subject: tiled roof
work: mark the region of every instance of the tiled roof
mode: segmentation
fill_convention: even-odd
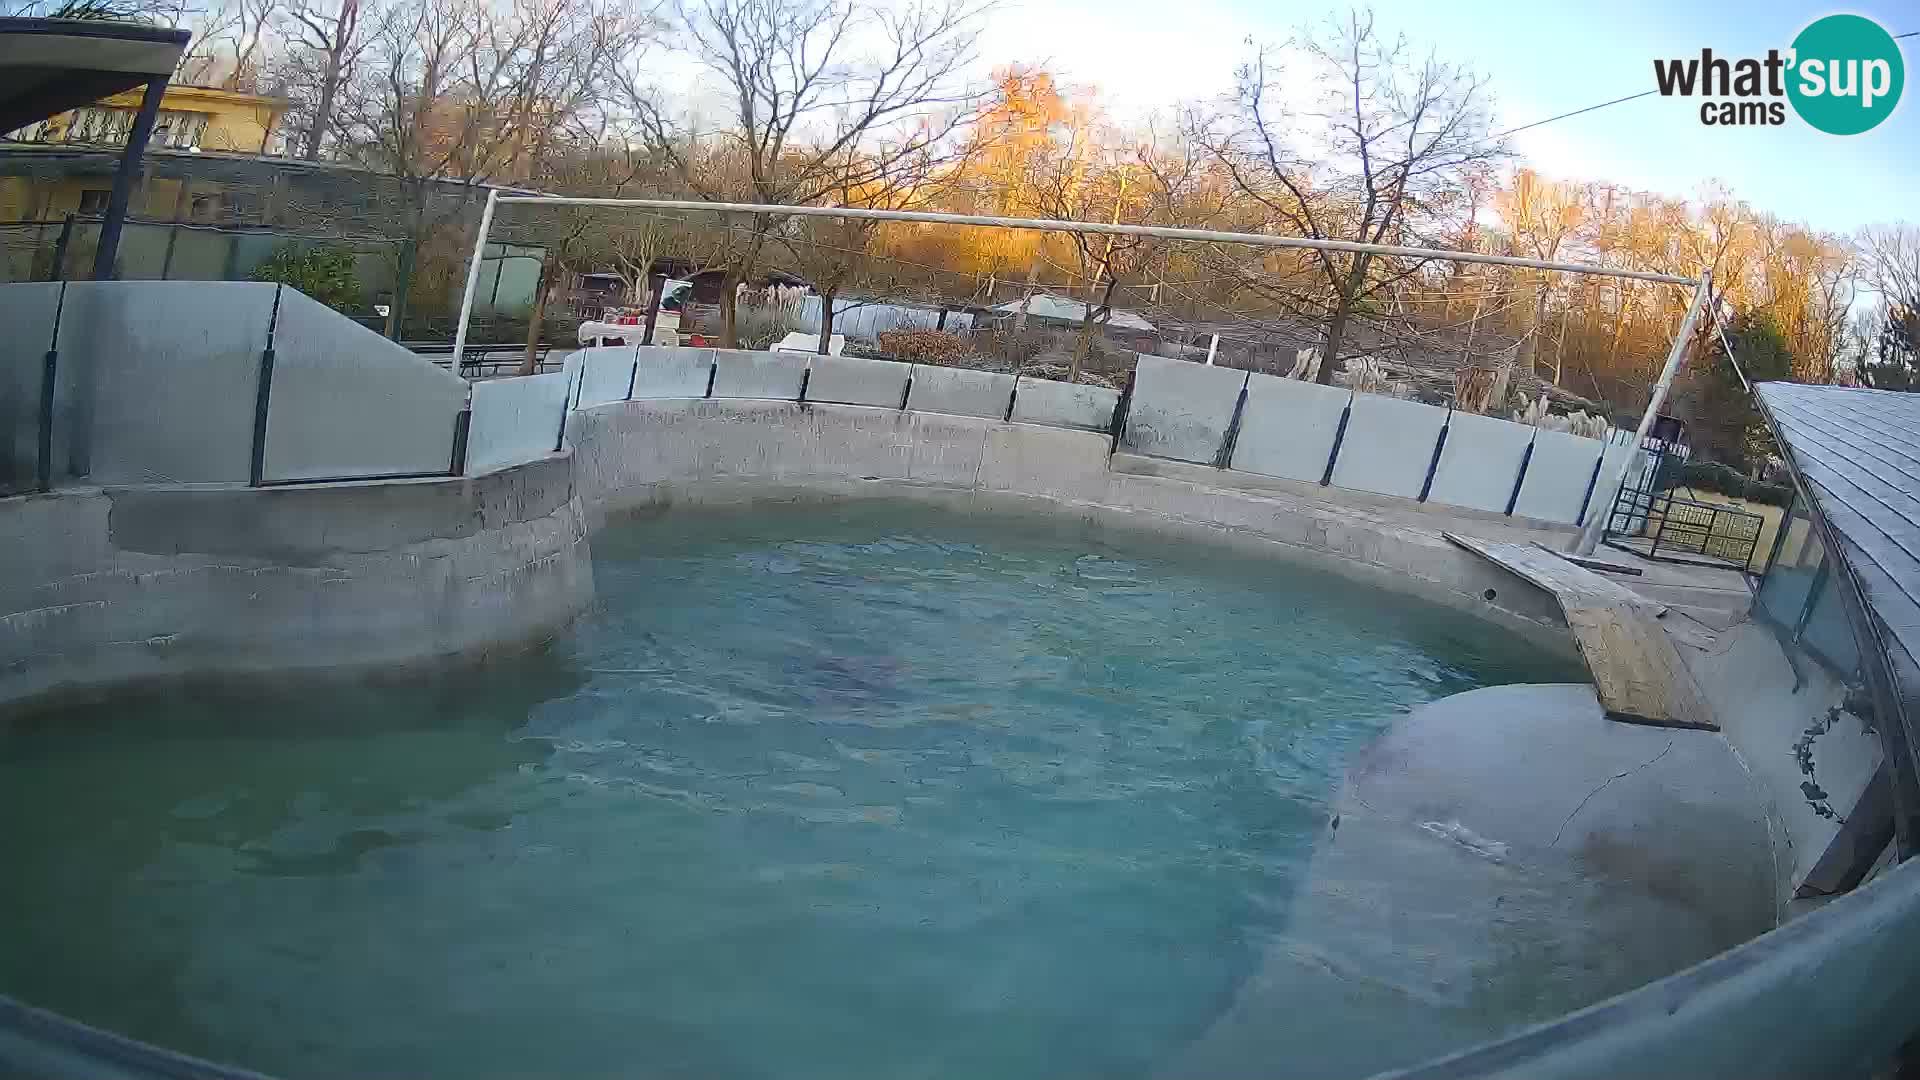
[[[1772,424],[1839,546],[1839,553],[1860,585],[1909,733],[1920,712],[1920,393],[1773,382],[1756,387]]]

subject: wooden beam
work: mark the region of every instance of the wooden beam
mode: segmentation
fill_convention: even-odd
[[[1593,677],[1599,700],[1609,717],[1619,721],[1660,726],[1719,730],[1711,711],[1679,653],[1658,620],[1668,609],[1613,581],[1578,566],[1555,553],[1531,545],[1488,541],[1445,532],[1446,539],[1552,594],[1560,606],[1576,644]]]

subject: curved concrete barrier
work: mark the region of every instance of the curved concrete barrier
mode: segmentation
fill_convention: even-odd
[[[70,489],[0,501],[0,624],[0,705],[152,678],[350,666],[387,667],[520,645],[552,633],[591,602],[592,584],[584,515],[573,489],[570,459],[564,454],[478,477],[287,487],[138,487]]]
[[[1232,474],[1200,468],[1175,476],[1118,472],[1109,467],[1110,438],[1103,434],[976,418],[878,408],[713,399],[617,403],[574,413],[568,425],[584,507],[594,522],[611,513],[676,503],[725,503],[812,496],[901,496],[932,501],[1070,512],[1106,526],[1148,530],[1239,547],[1328,569],[1372,585],[1414,594],[1501,624],[1572,656],[1562,619],[1551,599],[1453,547],[1438,532],[1453,527],[1522,540],[1554,536],[1507,520],[1476,518],[1467,526],[1440,510],[1409,510],[1428,525],[1418,528],[1336,490],[1270,482],[1257,491],[1228,487]]]

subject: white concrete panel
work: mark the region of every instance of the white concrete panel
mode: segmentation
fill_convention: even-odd
[[[45,355],[52,342],[61,283],[0,284],[0,353],[0,496],[29,490],[37,483],[39,424],[38,414]]]
[[[796,401],[812,355],[739,350],[714,350],[716,367],[712,397],[717,398],[745,398]]]
[[[1353,395],[1349,389],[1259,373],[1249,375],[1246,404],[1232,462],[1232,468],[1313,483],[1322,481],[1342,416]]]
[[[1587,489],[1603,448],[1599,440],[1578,437],[1565,432],[1541,430],[1537,432],[1529,465],[1514,511],[1515,515],[1568,524],[1578,521]]]
[[[1623,441],[1608,440],[1603,452],[1601,469],[1595,481],[1595,489],[1589,497],[1586,513],[1605,512],[1611,500],[1617,496],[1619,485],[1604,493],[1600,489],[1622,458],[1631,455],[1633,459],[1624,475],[1623,482],[1630,485],[1645,484],[1652,467],[1652,457],[1645,451],[1631,448],[1632,433],[1625,433]],[[1632,522],[1622,521],[1621,525],[1631,531],[1639,530],[1645,523],[1645,513],[1640,513]]]
[[[73,440],[62,464],[102,484],[242,482],[249,480],[258,372],[271,320],[276,284],[249,282],[69,282],[60,319],[60,365],[57,381],[56,426]]]
[[[1104,432],[1053,429],[1031,425],[998,425],[989,432],[977,481],[981,490],[1013,492],[1067,500],[1099,501],[1107,492],[1109,440]]]
[[[806,395],[808,401],[898,408],[902,405],[913,364],[843,356],[839,357],[814,355]]]
[[[555,451],[569,395],[571,375],[564,371],[534,376],[489,380],[473,384],[466,470],[470,476],[536,459]]]
[[[908,403],[909,410],[989,418],[999,420],[1006,416],[1015,385],[1015,375],[943,366],[914,365]]]
[[[714,350],[685,347],[656,347],[639,348],[637,371],[634,376],[632,399],[704,398],[713,376]]]
[[[630,386],[636,381],[635,369],[637,346],[603,346],[583,349],[574,354],[580,358],[581,374],[576,393],[576,408],[584,408],[627,399]]]
[[[1431,501],[1504,514],[1519,476],[1519,466],[1535,431],[1532,427],[1493,417],[1455,411],[1448,423],[1447,441],[1427,499]]]
[[[1071,383],[1022,376],[1017,380],[1012,421],[1103,432],[1110,431],[1114,412],[1119,400],[1119,391],[1111,388]]]
[[[1135,382],[1122,442],[1126,448],[1139,453],[1198,463],[1213,463],[1221,449],[1247,373],[1243,371],[1139,353],[1136,360]]]
[[[1447,409],[1406,400],[1356,392],[1331,481],[1335,486],[1415,499],[1422,491],[1440,431],[1448,416]]]
[[[263,480],[330,479],[449,471],[457,416],[466,406],[469,387],[463,379],[289,287],[282,290],[274,330],[274,361],[263,467]]]

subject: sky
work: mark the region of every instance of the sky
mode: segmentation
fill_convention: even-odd
[[[1699,99],[1648,97],[1516,134],[1512,143],[1522,162],[1555,179],[1613,181],[1633,188],[1690,197],[1716,182],[1759,209],[1830,232],[1849,232],[1869,223],[1920,218],[1920,38],[1903,39],[1908,87],[1895,114],[1870,132],[1852,137],[1825,136],[1791,115],[1782,127],[1718,128],[1699,123]],[[1872,17],[1895,35],[1920,29],[1920,1],[1856,0],[1843,6],[1773,0],[1610,0],[1603,4],[1540,0],[1373,0],[1377,30],[1405,35],[1411,47],[1487,75],[1495,97],[1495,130],[1504,130],[1655,87],[1652,60],[1697,55],[1704,46],[1731,58],[1764,56],[1768,48],[1784,49],[1809,21],[1841,10]],[[1210,99],[1230,87],[1233,68],[1249,53],[1249,41],[1280,43],[1345,8],[1324,0],[1296,3],[1250,0],[1010,0],[992,19],[981,41],[982,64],[1043,63],[1069,82],[1099,87],[1101,101],[1121,115],[1138,115],[1185,101]]]

